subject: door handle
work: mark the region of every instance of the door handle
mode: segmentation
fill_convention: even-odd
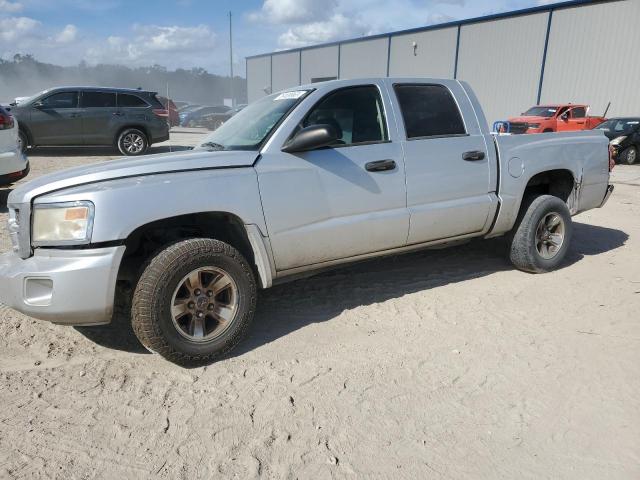
[[[125,115],[121,112],[113,112],[112,115],[117,116],[122,116]]]
[[[466,161],[476,161],[483,160],[485,157],[485,152],[481,151],[469,151],[462,154],[462,159]]]
[[[391,170],[395,169],[396,165],[395,161],[391,160],[380,160],[366,163],[365,166],[366,170],[372,172],[377,172]]]

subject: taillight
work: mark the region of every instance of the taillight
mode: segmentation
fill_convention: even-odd
[[[169,114],[168,110],[164,109],[154,109],[152,110],[155,115],[159,117],[168,117],[169,115]]]
[[[0,130],[11,129],[14,127],[14,121],[13,116],[7,113],[1,112],[0,113]]]
[[[609,145],[609,172],[611,172],[614,168],[616,163],[615,158],[616,149],[611,145]]]

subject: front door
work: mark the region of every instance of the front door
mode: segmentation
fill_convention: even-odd
[[[315,124],[330,124],[339,132],[339,141],[331,147],[313,151],[291,154],[278,151],[264,154],[256,166],[264,212],[275,260],[277,270],[281,271],[393,248],[405,245],[409,221],[406,206],[405,174],[401,145],[390,138],[388,124],[392,125],[395,138],[395,122],[384,114],[391,111],[387,95],[383,103],[380,84],[339,89],[328,94],[317,103],[295,130]]]
[[[394,88],[404,125],[405,135],[404,146],[407,183],[407,206],[411,216],[408,243],[415,244],[483,231],[494,202],[491,197],[489,155],[484,136],[476,125],[465,125],[459,107],[449,89],[442,85],[430,84],[395,84]],[[458,98],[463,100],[465,92],[459,91]],[[466,117],[470,120],[474,115],[471,109]]]
[[[42,99],[31,108],[30,123],[30,128],[33,139],[34,145],[82,145],[82,118],[81,111],[78,107],[78,91],[65,91],[55,93]]]

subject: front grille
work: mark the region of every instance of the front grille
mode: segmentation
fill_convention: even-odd
[[[525,134],[528,128],[528,124],[523,122],[510,122],[509,124],[510,128],[509,132],[513,134]]]

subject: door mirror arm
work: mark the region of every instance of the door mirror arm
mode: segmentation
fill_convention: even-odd
[[[284,145],[281,150],[287,153],[294,153],[308,151],[332,145],[338,140],[338,134],[336,130],[332,125],[326,124],[319,124],[306,127],[300,130],[288,141]]]

